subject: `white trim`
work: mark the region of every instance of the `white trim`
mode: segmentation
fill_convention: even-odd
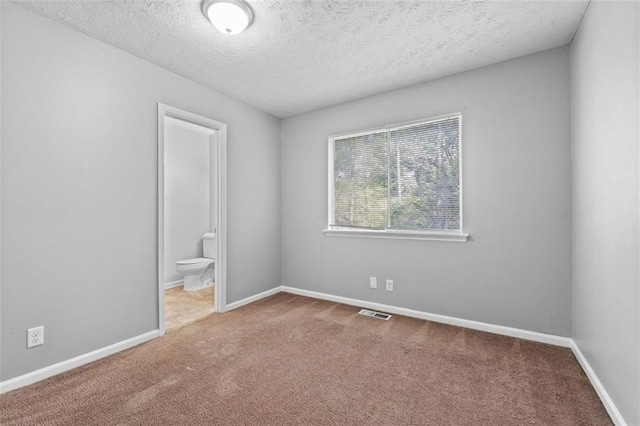
[[[374,310],[393,314],[406,316],[471,329],[533,341],[563,347],[571,347],[572,338],[530,331],[504,326],[430,313],[373,302],[332,295],[282,285],[281,290],[288,293],[320,299]]]
[[[226,211],[227,201],[227,124],[167,105],[158,102],[157,106],[158,116],[157,122],[158,130],[158,170],[157,183],[158,191],[157,195],[158,207],[157,215],[158,225],[157,256],[158,270],[158,299],[159,309],[158,328],[160,335],[165,335],[164,290],[164,190],[164,117],[170,117],[198,125],[215,131],[215,135],[210,138],[212,146],[217,150],[216,178],[217,186],[216,190],[218,211],[213,214],[212,227],[216,230],[218,249],[214,274],[214,311],[221,313],[226,311],[226,273],[227,221]],[[213,223],[214,219],[218,223]]]
[[[81,366],[133,347],[151,340],[160,336],[159,330],[154,330],[90,352],[37,370],[5,381],[0,383],[0,394],[8,392],[40,381]]]
[[[637,33],[638,63],[637,73],[640,80],[640,4],[636,3],[637,22],[636,29]],[[637,119],[638,130],[636,146],[640,146],[640,82],[637,85],[637,98],[638,102]],[[637,317],[638,342],[640,342],[640,290],[638,293],[638,302]],[[637,236],[639,242],[640,240],[640,215],[638,215],[638,232]],[[636,260],[640,265],[640,252],[636,252]],[[640,376],[640,353],[638,359],[638,370]],[[638,155],[637,159],[639,165],[640,163],[640,150],[638,150]],[[639,197],[637,209],[640,213],[640,198]],[[638,173],[638,186],[640,189],[640,173]],[[640,420],[640,408],[639,406],[637,414]],[[640,282],[636,284],[640,286]],[[636,379],[640,381],[640,377]]]
[[[1,280],[2,274],[2,259],[1,244],[0,247],[0,348],[2,348],[2,339],[1,335],[2,325],[2,311],[1,307],[3,298],[2,293],[2,284]],[[2,10],[3,6],[0,2],[0,99],[2,99],[2,83],[1,85],[2,79],[1,73],[2,65],[2,54],[1,50],[2,42],[2,33],[1,29],[2,17]],[[1,106],[2,102],[0,102],[0,177],[2,174],[2,136],[1,138],[2,132],[1,130],[2,126],[2,110]],[[1,187],[2,189],[1,179],[0,180],[0,224],[2,221],[2,194]],[[0,349],[0,381],[2,378],[2,352]],[[2,230],[0,225],[0,242],[2,239]],[[0,394],[2,388],[1,381],[0,383]]]
[[[214,312],[223,313],[227,310],[226,306],[227,282],[227,180],[227,126],[223,125],[218,131],[218,135],[217,168],[218,172],[217,181],[217,196],[218,202],[217,209],[217,219],[218,225],[216,231],[218,247],[215,271],[215,283]]]
[[[593,370],[576,343],[572,338],[559,336],[520,329],[436,314],[372,302],[332,295],[282,285],[279,289],[283,292],[365,308],[392,314],[400,315],[442,323],[501,335],[563,347],[570,348],[589,379],[593,387],[615,425],[620,426],[628,426],[613,401]]]
[[[164,289],[166,290],[172,288],[178,287],[183,285],[184,284],[184,280],[183,279],[175,281],[171,282],[169,282],[164,284]]]
[[[462,242],[467,242],[469,235],[468,233],[435,231],[418,231],[396,230],[389,229],[383,230],[356,229],[338,228],[323,229],[324,236],[350,237],[373,238],[396,239],[424,240],[439,241]]]
[[[459,113],[458,128],[459,135],[458,146],[458,153],[459,157],[458,161],[459,185],[459,207],[460,227],[461,233],[464,228],[464,191],[463,172],[464,168],[463,151],[463,124],[462,126],[463,118],[462,113]]]
[[[618,426],[627,426],[627,424],[576,343],[572,338],[553,335],[447,316],[345,297],[332,295],[288,286],[279,286],[227,305],[225,310],[230,311],[281,292],[335,302],[353,306],[362,307],[388,313],[437,322],[485,332],[570,348],[586,374],[612,420]],[[127,349],[161,336],[160,330],[155,330],[59,363],[5,381],[0,383],[0,394],[29,385]]]
[[[334,176],[335,174],[334,169],[335,163],[334,165],[335,160],[334,156],[335,148],[335,137],[330,137],[328,141],[328,170],[327,174],[328,180],[328,203],[327,224],[330,225],[334,220],[334,204],[335,196],[334,198],[335,180]]]
[[[229,311],[239,308],[246,305],[276,294],[282,291],[282,286],[279,286],[260,293],[246,298],[232,303],[227,305],[226,306],[226,310]]]
[[[158,133],[157,140],[157,186],[158,190],[157,197],[157,227],[158,232],[157,247],[157,267],[158,293],[158,302],[159,306],[158,311],[159,315],[158,320],[158,328],[160,336],[165,335],[165,302],[164,287],[163,283],[164,279],[164,186],[164,119],[165,113],[163,105],[158,104],[157,109],[157,129]]]
[[[571,338],[571,348],[576,358],[586,374],[608,413],[615,425],[620,426],[626,426],[627,424],[608,393],[583,354],[575,341]]]
[[[395,130],[420,124],[445,120],[451,118],[458,117],[462,117],[462,111],[458,111],[456,112],[448,113],[439,115],[397,123],[387,124],[380,127],[376,127],[355,131],[341,133],[328,136],[329,139],[337,139],[360,136],[375,133],[381,133],[386,132],[389,130]]]

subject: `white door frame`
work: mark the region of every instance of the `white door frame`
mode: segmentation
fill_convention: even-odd
[[[158,298],[159,316],[158,329],[161,336],[165,334],[164,284],[164,148],[165,144],[164,117],[171,117],[196,124],[214,130],[218,141],[212,145],[217,146],[217,162],[216,167],[218,187],[212,192],[217,195],[217,212],[215,216],[218,222],[214,224],[217,238],[217,256],[215,260],[214,305],[214,311],[221,313],[226,311],[226,273],[227,219],[226,215],[227,197],[227,171],[226,167],[227,151],[227,125],[223,123],[167,105],[158,102],[158,178],[157,182],[158,192],[157,214],[158,224],[157,257],[158,269]]]

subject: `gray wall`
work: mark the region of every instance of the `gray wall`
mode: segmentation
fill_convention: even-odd
[[[157,328],[157,174],[157,101],[218,120],[228,125],[228,303],[280,285],[280,122],[275,118],[52,21],[16,5],[2,1],[2,207],[2,381]],[[45,325],[45,346],[26,351],[26,328]]]
[[[213,231],[211,224],[210,198],[214,198],[210,186],[212,167],[215,176],[215,165],[210,160],[210,136],[206,132],[195,130],[173,119],[165,119],[165,137],[164,158],[165,172],[164,203],[165,207],[164,228],[164,284],[182,280],[185,276],[176,271],[176,262],[182,260],[203,256],[202,234]]]
[[[563,336],[570,336],[571,299],[570,145],[569,50],[563,47],[284,120],[282,124],[282,284],[310,290]],[[463,143],[464,223],[472,238],[468,243],[325,237],[321,230],[327,226],[327,136],[340,133],[433,116],[456,111],[463,111]],[[381,285],[376,291],[368,288],[368,276],[394,279],[395,291],[388,294]]]
[[[640,425],[638,409],[639,394],[638,307],[638,189],[638,89],[638,4],[591,2],[571,48],[572,105],[573,215],[573,337],[629,425]]]
[[[3,9],[0,5],[0,382],[2,379],[2,367],[3,363],[2,350],[1,351],[3,341],[2,337],[1,322],[2,313],[1,308],[3,302],[2,289],[2,246],[1,242],[3,238],[2,233],[2,199],[1,195],[2,179],[2,124],[2,103],[1,99],[3,98],[2,86],[1,81],[2,81],[3,49],[2,50],[3,38],[2,34],[3,27],[2,23],[3,19]]]

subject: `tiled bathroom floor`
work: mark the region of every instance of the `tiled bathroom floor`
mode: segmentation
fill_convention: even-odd
[[[166,330],[182,326],[209,314],[213,312],[214,308],[214,288],[213,286],[194,292],[188,292],[184,291],[182,286],[165,290],[165,326]]]

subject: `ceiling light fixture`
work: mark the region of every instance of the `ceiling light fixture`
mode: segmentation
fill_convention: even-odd
[[[244,0],[204,0],[202,4],[202,10],[205,16],[209,19],[216,29],[225,34],[233,35],[238,34],[248,27],[253,22],[253,13],[249,5]]]

